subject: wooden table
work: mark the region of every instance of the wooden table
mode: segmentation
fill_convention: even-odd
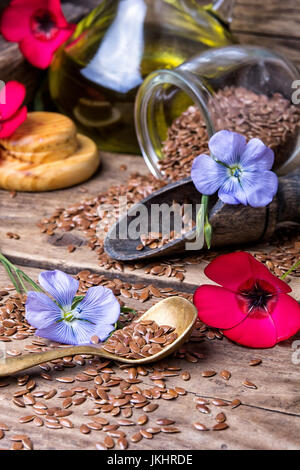
[[[159,408],[150,418],[153,423],[155,417],[170,416],[176,421],[182,432],[171,436],[161,433],[158,438],[151,440],[146,439],[135,445],[131,444],[130,449],[300,449],[300,395],[299,390],[300,366],[292,363],[292,339],[272,349],[259,351],[242,348],[224,339],[205,342],[199,345],[199,352],[205,353],[205,358],[196,364],[170,359],[170,364],[175,364],[191,372],[191,381],[183,382],[179,377],[169,378],[168,386],[184,386],[189,393],[173,402],[161,400]],[[145,275],[142,269],[132,272],[126,268],[124,272],[112,271],[107,272],[98,266],[96,258],[80,233],[66,234],[60,237],[48,237],[41,235],[36,225],[36,221],[51,214],[57,206],[66,206],[81,199],[85,196],[76,188],[42,194],[19,194],[14,199],[6,191],[0,191],[0,229],[1,251],[13,261],[23,267],[30,276],[37,278],[40,270],[57,268],[73,274],[83,269],[134,282],[152,283],[159,286],[170,286],[180,291],[192,293],[199,284],[207,281],[203,273],[204,264],[189,266],[184,283],[168,278]],[[300,15],[299,2],[288,0],[283,4],[278,0],[270,0],[263,2],[238,0],[233,15],[233,30],[241,41],[275,48],[300,64],[299,57],[300,36],[298,27]],[[30,424],[19,424],[17,420],[28,412],[13,405],[11,399],[17,388],[15,378],[11,378],[7,387],[0,387],[0,421],[5,421],[11,429],[0,443],[0,447],[10,448],[9,435],[25,432],[31,436],[36,449],[94,449],[94,443],[101,439],[94,431],[86,436],[79,432],[79,425],[85,421],[83,415],[84,411],[90,408],[89,400],[80,407],[80,411],[72,415],[76,430],[37,428]],[[143,159],[137,157],[102,154],[103,162],[101,171],[85,185],[88,197],[126,179],[132,170],[147,173]],[[195,396],[211,398],[216,397],[229,401],[238,396],[244,404],[236,409],[224,408],[230,428],[222,432],[196,432],[190,424],[199,421],[210,424],[214,418],[202,417],[195,409],[193,401]],[[32,69],[23,59],[15,44],[6,44],[2,39],[0,43],[0,62],[1,80],[18,79],[27,84],[28,98],[32,97],[40,78],[40,73]],[[92,0],[82,2],[76,0],[63,3],[69,19],[75,19],[98,1]],[[36,377],[38,388],[56,388],[59,392],[67,386],[55,380],[65,372],[52,372],[53,382],[45,382],[39,375],[39,368],[29,372]],[[226,367],[232,374],[230,381],[224,381],[219,374],[209,379],[201,377],[201,371],[213,369],[219,372]],[[294,297],[300,302],[300,279],[294,278],[291,283]],[[75,237],[79,248],[73,253],[67,254],[66,247]],[[4,271],[0,269],[0,290],[7,286],[8,282]],[[257,390],[247,389],[241,383],[247,378],[257,385]],[[262,359],[262,365],[253,368],[248,366],[250,359],[258,357]],[[8,231],[20,234],[20,240],[11,240],[5,236]],[[141,307],[133,299],[125,300],[128,306]],[[68,375],[76,375],[80,366],[68,371]],[[9,343],[9,347],[21,348],[20,342]],[[123,162],[129,169],[120,173],[119,168]],[[144,304],[145,309],[153,303],[153,299]],[[60,403],[59,398],[53,398],[50,403]],[[221,409],[213,409],[214,416]],[[151,383],[150,379],[146,378],[145,383]]]
[[[169,386],[184,386],[188,391],[187,395],[178,399],[176,403],[160,400],[159,410],[153,413],[153,417],[172,416],[183,431],[171,437],[161,433],[157,439],[143,441],[135,445],[131,444],[131,449],[273,449],[295,449],[300,447],[300,407],[299,390],[300,366],[292,363],[292,340],[269,350],[255,351],[237,346],[225,339],[205,342],[199,346],[199,351],[205,353],[205,358],[196,364],[179,361],[180,367],[191,372],[192,379],[185,383],[178,377],[168,379]],[[179,291],[192,292],[197,285],[207,281],[203,273],[204,264],[189,266],[184,283],[166,278],[145,275],[143,270],[132,272],[125,268],[124,272],[107,272],[98,266],[92,251],[85,245],[81,234],[75,233],[77,240],[82,239],[83,244],[74,253],[68,254],[66,248],[74,234],[53,239],[41,234],[36,225],[37,221],[53,212],[55,207],[81,200],[126,179],[132,168],[143,173],[147,171],[142,159],[138,157],[103,154],[102,170],[90,181],[84,185],[88,192],[84,195],[76,188],[41,194],[30,194],[20,193],[13,199],[8,192],[0,191],[0,229],[1,251],[15,262],[23,266],[29,275],[36,279],[41,269],[57,268],[73,273],[85,269],[134,282],[141,281],[159,286],[171,285]],[[0,420],[10,424],[14,433],[27,432],[32,438],[36,449],[79,449],[92,449],[99,438],[95,432],[87,436],[80,433],[77,426],[85,420],[83,412],[90,407],[87,401],[72,417],[76,430],[52,430],[45,428],[35,428],[31,423],[20,425],[17,420],[29,412],[12,405],[11,396],[17,390],[13,377],[9,387],[0,388]],[[196,432],[190,424],[197,420],[212,423],[212,418],[204,418],[195,410],[193,399],[196,395],[209,398],[216,397],[228,400],[239,397],[244,405],[232,411],[228,406],[225,410],[230,428],[222,432]],[[67,387],[54,379],[67,373],[53,372],[53,383],[42,380],[37,369],[30,374],[36,377],[38,388],[63,390]],[[229,369],[233,377],[226,383],[219,375],[205,380],[200,371],[213,369],[219,372],[225,368]],[[294,290],[293,295],[300,301],[300,279],[293,278],[291,285]],[[257,384],[258,390],[247,389],[241,384],[246,378]],[[248,366],[249,360],[259,356],[264,362],[256,368]],[[0,275],[0,290],[7,285],[8,281],[2,269]],[[20,240],[12,240],[6,237],[8,230],[20,234]],[[67,371],[68,376],[78,373],[79,366]],[[137,301],[124,299],[129,306],[136,307]],[[21,348],[20,342],[9,343],[9,347]],[[6,437],[0,444],[4,448],[10,445]],[[122,172],[117,170],[124,163],[129,170]],[[55,398],[51,400],[52,406],[62,401]],[[153,303],[153,299],[142,306],[146,308]],[[170,359],[170,364],[177,364],[179,360]],[[215,414],[221,409],[214,409]]]

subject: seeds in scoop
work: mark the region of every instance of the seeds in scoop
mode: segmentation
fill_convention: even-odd
[[[103,347],[106,351],[110,352],[122,357],[138,359],[144,357],[148,357],[156,354],[162,350],[166,346],[171,344],[176,340],[178,336],[176,332],[172,332],[166,335],[160,336],[156,336],[160,330],[160,326],[154,321],[148,327],[149,331],[146,335],[147,330],[146,326],[136,320],[123,329],[120,329],[113,333],[105,343]],[[129,381],[137,380],[137,370],[134,368],[129,368]],[[172,329],[172,327],[168,327],[168,329]]]

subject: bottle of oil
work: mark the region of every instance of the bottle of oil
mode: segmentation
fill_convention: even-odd
[[[73,118],[81,131],[91,136],[103,150],[125,153],[138,153],[139,149],[134,126],[134,105],[136,93],[144,78],[154,70],[177,67],[192,56],[210,47],[219,47],[230,44],[233,40],[228,28],[233,0],[219,0],[208,5],[198,0],[102,0],[99,6],[79,23],[74,34],[57,52],[51,67],[49,79],[51,96],[59,110]]]

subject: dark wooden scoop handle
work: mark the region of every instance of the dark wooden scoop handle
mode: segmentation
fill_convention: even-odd
[[[209,214],[209,218],[213,228],[212,247],[221,247],[226,245],[256,242],[263,239],[268,239],[274,232],[277,224],[285,221],[296,222],[300,223],[300,167],[298,169],[284,177],[279,178],[279,183],[278,192],[271,204],[266,207],[255,208],[248,206],[239,205],[239,206],[225,204],[219,200],[212,208]]]
[[[277,196],[278,204],[278,208],[276,224],[285,221],[291,221],[300,223],[300,167],[293,172],[279,179],[279,186]]]

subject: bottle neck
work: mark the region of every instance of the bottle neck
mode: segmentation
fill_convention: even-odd
[[[167,130],[168,126],[171,124],[166,117],[166,108],[170,106],[170,96],[176,96],[176,90],[184,93],[199,109],[206,124],[207,133],[209,138],[215,133],[214,122],[214,116],[212,112],[212,108],[214,101],[213,96],[201,78],[188,71],[183,71],[179,69],[173,70],[160,70],[153,73],[148,76],[141,87],[137,95],[135,109],[136,132],[140,146],[144,159],[153,175],[158,178],[162,178],[158,163],[164,158],[162,150],[162,142],[167,137],[162,135],[163,129]],[[168,89],[174,89],[174,93],[167,93]],[[166,96],[168,96],[168,105],[166,106]]]

